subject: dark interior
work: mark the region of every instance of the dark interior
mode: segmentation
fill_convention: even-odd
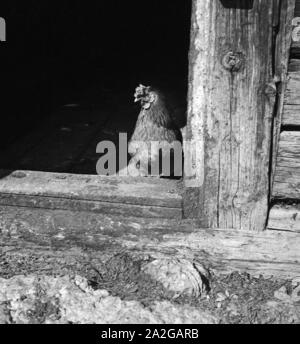
[[[180,127],[184,126],[188,77],[188,59],[191,7],[191,0],[128,0],[116,0],[88,2],[80,0],[64,1],[59,2],[34,0],[22,1],[10,0],[0,2],[0,16],[6,19],[7,27],[7,42],[0,42],[1,70],[1,121],[0,132],[1,168],[94,174],[97,158],[96,145],[100,140],[107,139],[117,141],[119,132],[127,132],[130,137],[140,108],[132,102],[135,87],[141,83],[160,88],[170,100],[178,115],[175,119]]]

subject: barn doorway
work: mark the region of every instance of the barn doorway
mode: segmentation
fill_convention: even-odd
[[[0,46],[2,62],[1,80],[3,85],[0,114],[2,123],[0,131],[1,169],[14,169],[81,174],[96,174],[96,163],[99,157],[96,153],[96,144],[102,140],[111,140],[118,144],[118,134],[122,132],[131,135],[139,112],[138,108],[133,102],[134,89],[139,83],[159,87],[174,103],[178,115],[176,119],[180,127],[184,127],[188,78],[188,59],[191,7],[191,1],[174,0],[132,1],[98,1],[88,5],[82,1],[63,1],[56,4],[49,1],[30,1],[25,3],[13,1],[7,3],[2,15],[7,21],[7,41]]]

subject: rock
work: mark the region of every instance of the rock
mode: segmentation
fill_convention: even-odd
[[[291,297],[288,295],[287,290],[285,286],[284,286],[279,289],[280,290],[275,291],[274,296],[277,299],[284,302],[291,302]]]
[[[113,297],[105,290],[94,290],[88,285],[88,281],[84,278],[79,276],[74,277],[66,276],[62,277],[36,276],[16,276],[10,279],[6,279],[0,278],[0,323],[8,323],[27,324],[31,323],[64,324],[68,323],[81,324],[150,324],[192,323],[195,324],[215,323],[216,319],[211,314],[190,306],[182,306],[174,304],[168,301],[154,303],[145,308],[139,301],[124,301],[117,297]]]
[[[226,295],[222,293],[218,293],[217,296],[217,297],[215,301],[219,303],[220,302],[222,302],[226,300],[227,298],[227,296]]]
[[[208,272],[200,264],[191,262],[184,259],[157,259],[148,264],[143,267],[143,272],[150,275],[151,278],[161,283],[168,290],[174,293],[174,297],[185,295],[198,297],[205,293],[207,288],[203,279],[208,279]]]
[[[300,276],[295,278],[292,280],[292,284],[294,287],[298,287],[296,286],[300,285]]]
[[[291,295],[288,295],[286,287],[283,287],[274,293],[274,297],[279,300],[284,302],[291,303],[295,303],[300,302],[300,284],[299,286],[293,289]]]
[[[292,293],[291,298],[294,303],[296,303],[300,302],[300,285],[298,286],[297,287],[293,289]]]

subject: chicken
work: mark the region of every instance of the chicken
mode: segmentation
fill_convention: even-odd
[[[171,177],[175,175],[178,176],[182,173],[182,147],[181,149],[182,137],[181,132],[175,123],[171,116],[165,97],[160,91],[156,90],[149,86],[140,85],[135,89],[134,101],[139,102],[141,106],[141,110],[138,117],[134,131],[128,146],[128,151],[132,158],[127,167],[131,169],[131,173],[135,171],[144,176],[149,175]]]

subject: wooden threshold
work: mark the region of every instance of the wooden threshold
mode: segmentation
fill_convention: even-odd
[[[98,213],[151,218],[169,218],[182,219],[182,198],[180,194],[180,183],[177,181],[155,178],[108,177],[93,175],[78,175],[62,173],[39,172],[29,171],[2,171],[0,173],[0,205],[16,206],[37,208],[54,209],[60,209],[78,211],[89,211]]]
[[[87,212],[78,212],[63,210],[54,210],[0,206],[0,250],[3,256],[20,256],[20,260],[27,259],[34,264],[36,256],[49,261],[61,262],[62,257],[79,264],[89,261],[96,265],[109,258],[119,253],[125,252],[134,256],[173,259],[180,258],[192,261],[198,261],[218,274],[226,274],[234,271],[247,272],[254,275],[275,276],[281,278],[292,278],[300,276],[300,237],[298,233],[272,231],[260,232],[247,232],[231,230],[211,229],[206,230],[198,228],[196,224],[191,221],[180,221],[173,219],[158,219],[112,216]]]

